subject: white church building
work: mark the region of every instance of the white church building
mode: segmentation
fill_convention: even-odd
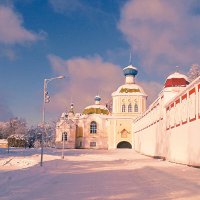
[[[56,132],[56,147],[61,148],[64,144],[64,148],[84,148],[107,149],[123,148],[124,147],[128,148],[132,148],[134,143],[133,128],[133,120],[142,114],[146,109],[146,102],[147,96],[144,91],[140,86],[135,83],[135,77],[138,72],[136,67],[129,65],[123,69],[125,77],[125,84],[121,85],[116,91],[112,93],[112,112],[110,112],[106,106],[101,104],[101,100],[100,96],[96,96],[94,100],[94,104],[90,105],[83,109],[83,112],[80,114],[75,114],[74,111],[73,104],[71,104],[71,110],[67,113],[62,113],[61,117],[57,123]]]
[[[101,98],[98,96],[95,97],[95,103],[85,108],[82,114],[75,114],[73,110],[73,103],[71,109],[68,113],[63,113],[57,123],[56,132],[56,148],[87,148],[104,149],[127,148],[133,148],[140,153],[157,158],[161,158],[173,162],[196,166],[200,167],[200,76],[189,84],[188,78],[183,74],[176,72],[167,77],[162,90],[152,104],[146,110],[146,105],[147,95],[141,87],[135,83],[135,77],[138,72],[134,66],[130,65],[123,69],[125,77],[125,84],[121,85],[116,91],[112,93],[112,112],[110,112],[106,106],[101,104]]]

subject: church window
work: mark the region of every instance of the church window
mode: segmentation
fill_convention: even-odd
[[[122,112],[125,112],[126,111],[125,104],[123,104],[122,107]]]
[[[67,132],[63,132],[62,135],[62,141],[65,140],[63,141],[67,141],[68,137],[67,139]]]
[[[138,105],[139,104],[135,103],[134,108],[134,112],[138,112]]]
[[[128,106],[128,112],[132,112],[132,105],[131,102]]]
[[[90,147],[96,147],[96,142],[90,142]]]
[[[90,133],[97,133],[97,123],[94,121],[92,121],[90,125]]]

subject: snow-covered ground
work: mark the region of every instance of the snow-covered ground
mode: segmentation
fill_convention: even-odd
[[[156,199],[161,200],[174,199],[183,200],[187,199],[196,200],[200,199],[200,169],[185,166],[154,159],[140,155],[129,149],[108,150],[65,150],[65,158],[61,160],[61,150],[53,149],[45,149],[44,154],[44,160],[43,167],[39,166],[40,158],[40,149],[11,149],[9,154],[4,150],[0,149],[0,200],[81,200],[152,200]]]

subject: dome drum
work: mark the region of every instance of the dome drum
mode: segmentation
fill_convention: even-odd
[[[106,106],[102,105],[100,105],[101,97],[98,95],[96,95],[94,101],[95,99],[95,105],[91,105],[86,107],[83,111],[83,114],[87,115],[94,114],[99,114],[108,115],[109,113],[109,111]]]

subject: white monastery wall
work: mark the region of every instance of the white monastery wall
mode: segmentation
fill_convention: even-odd
[[[169,98],[169,94],[166,94],[163,90],[163,94],[159,96],[143,115],[135,120],[133,126],[134,135],[135,139],[135,150],[143,154],[155,157],[163,157],[168,160],[173,162],[185,164],[195,166],[200,166],[200,98],[200,78],[198,78],[195,80],[174,97],[174,92],[171,100],[166,103]]]
[[[167,158],[174,162],[182,163],[190,165],[196,165],[200,166],[200,142],[199,144],[200,138],[200,78],[198,78],[183,91],[166,106],[166,132],[169,136],[169,145]]]

